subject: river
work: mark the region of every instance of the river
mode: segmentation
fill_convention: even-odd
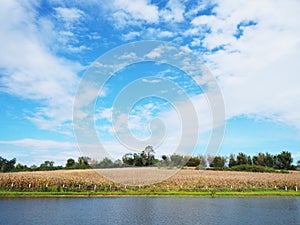
[[[109,224],[113,225],[118,224],[168,224],[177,225],[190,224],[201,224],[205,225],[212,224],[265,224],[285,224],[292,225],[300,224],[300,197],[263,197],[231,198],[165,197],[108,197],[86,198],[50,198],[0,198],[0,224],[41,224],[45,225],[56,224]]]

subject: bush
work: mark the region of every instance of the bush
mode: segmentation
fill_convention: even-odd
[[[275,172],[277,171],[273,168],[267,167],[256,165],[243,164],[241,165],[237,165],[230,168],[230,170],[235,171],[239,171],[256,172]]]

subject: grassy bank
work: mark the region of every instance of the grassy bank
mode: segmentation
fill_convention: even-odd
[[[264,196],[291,196],[300,197],[300,191],[272,191],[274,190],[266,191],[245,191],[241,192],[233,191],[216,191],[212,190],[212,191],[195,192],[175,191],[171,191],[167,192],[163,191],[152,192],[142,191],[123,191],[111,192],[107,191],[97,192],[34,192],[36,191],[28,192],[6,191],[0,191],[0,197],[102,197],[125,196],[159,196],[166,197],[164,196],[175,197],[241,197]]]

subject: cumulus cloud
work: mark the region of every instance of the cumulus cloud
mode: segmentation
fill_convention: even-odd
[[[75,8],[70,8],[56,7],[55,10],[57,14],[58,18],[59,18],[65,21],[66,23],[71,24],[75,22],[79,19],[84,15],[83,11],[80,10]]]
[[[123,34],[123,40],[127,41],[132,40],[140,36],[140,33],[135,31],[134,32],[130,32],[126,34]]]
[[[159,7],[149,1],[115,0],[109,3],[88,2],[95,10],[90,15],[96,15],[97,7],[100,3],[101,15],[111,28],[125,30],[117,34],[113,42],[145,39],[172,39],[172,43],[179,43],[199,53],[215,76],[221,88],[226,105],[227,120],[242,115],[269,119],[300,128],[300,92],[298,87],[300,66],[298,62],[300,57],[300,31],[299,14],[300,4],[298,0],[276,1],[239,1],[234,4],[230,0],[210,1],[203,1],[196,3],[189,9],[183,2],[172,0]],[[1,2],[0,14],[0,33],[6,35],[0,35],[1,50],[0,54],[1,82],[0,91],[28,100],[34,101],[36,106],[26,117],[41,129],[70,132],[74,96],[79,79],[77,74],[83,68],[75,61],[70,61],[58,53],[67,52],[74,57],[80,52],[93,49],[88,45],[83,44],[78,41],[83,35],[78,28],[83,20],[87,18],[89,12],[84,10],[83,1],[77,1],[67,8],[65,4],[54,4],[53,14],[45,16],[39,15],[35,8],[39,4],[13,0]],[[163,114],[171,135],[166,143],[177,143],[180,126],[172,122],[179,118],[176,113],[167,110]],[[212,127],[207,123],[210,119],[208,111],[204,107],[204,99],[199,96],[193,96],[192,101],[199,106],[198,113],[204,134]],[[90,88],[83,93],[82,99],[78,99],[79,104],[92,96],[106,97],[106,89],[99,93],[97,89]],[[38,147],[38,142],[29,138],[5,144],[33,146]],[[141,124],[143,120],[134,115],[130,119],[132,129],[145,129]],[[154,61],[165,53],[162,48],[156,48],[146,56]],[[105,39],[105,33],[92,32],[84,35],[91,40]],[[98,115],[104,119],[111,120],[111,108]],[[136,57],[135,53],[126,53],[121,58],[125,61]],[[58,148],[64,146],[50,141],[39,144],[52,145]],[[199,84],[204,84],[209,81],[205,77],[195,81]],[[103,70],[111,65],[98,65]],[[113,147],[113,142],[106,142],[109,147]],[[171,149],[170,144],[161,148]],[[158,80],[143,80],[154,83]],[[80,119],[86,116],[83,111]],[[119,152],[123,147],[116,146]]]
[[[210,51],[205,57],[210,68],[215,76],[217,76],[225,99],[226,105],[227,118],[231,118],[239,115],[252,115],[264,118],[270,118],[275,121],[282,122],[298,127],[300,130],[300,115],[296,113],[300,110],[299,106],[300,92],[297,84],[300,82],[298,74],[300,70],[298,61],[300,49],[300,27],[298,10],[300,9],[300,3],[294,0],[284,1],[265,1],[261,2],[253,1],[240,1],[236,4],[233,4],[229,1],[224,0],[218,2],[218,6],[214,10],[214,15],[196,17],[191,22],[193,26],[208,26],[211,30],[202,41],[204,46]],[[236,37],[236,33],[240,25],[246,23],[250,24],[242,28],[241,36]],[[197,43],[193,42],[192,46]]]
[[[160,14],[163,19],[163,20],[168,21],[180,22],[184,21],[184,17],[185,7],[180,1],[176,0],[169,0],[167,3],[166,8],[161,10],[160,13]]]
[[[132,1],[128,0],[114,0],[111,9],[113,12],[112,16],[119,22],[121,26],[125,26],[132,25],[137,20],[146,21],[144,22],[151,23],[156,23],[159,21],[158,8],[154,5],[148,4],[148,0],[136,0]]]
[[[5,35],[0,36],[1,49],[0,58],[0,66],[2,71],[2,75],[0,79],[1,85],[1,91],[25,99],[33,100],[40,103],[39,107],[32,109],[32,113],[26,117],[42,129],[59,130],[66,132],[64,124],[72,119],[72,112],[73,98],[78,79],[76,74],[81,68],[80,64],[56,56],[47,46],[48,42],[44,43],[43,40],[44,34],[39,33],[39,28],[35,22],[36,17],[34,7],[30,5],[24,6],[15,1],[7,1],[2,4],[0,11],[1,21],[6,21],[6,23],[1,23],[0,29],[0,33]],[[50,35],[52,30],[48,30]]]

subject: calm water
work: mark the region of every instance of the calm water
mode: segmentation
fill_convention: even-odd
[[[261,198],[177,198],[166,197],[164,198],[138,197],[116,197],[108,198],[103,198],[0,198],[0,224],[89,224],[177,224],[248,224],[284,224],[293,225],[300,224],[300,198],[271,197]]]

